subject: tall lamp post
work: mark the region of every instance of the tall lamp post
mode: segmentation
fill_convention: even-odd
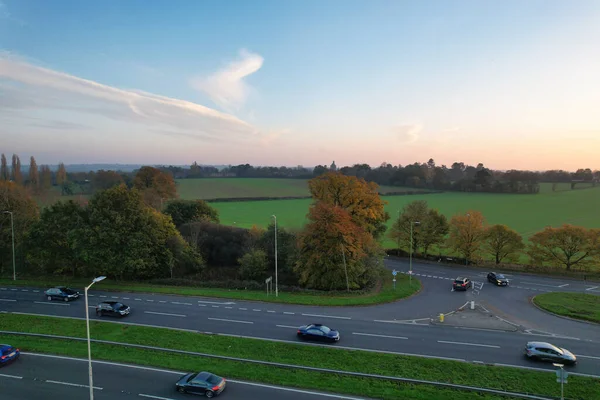
[[[409,266],[409,284],[413,283],[412,282],[412,265],[413,245],[413,225],[420,225],[420,221],[411,221],[410,226],[410,245]]]
[[[16,272],[15,251],[15,246],[14,239],[15,241],[14,232],[14,227],[13,212],[9,211],[3,211],[4,214],[9,214],[10,216],[11,222],[11,226],[12,246],[12,253],[13,273],[13,280],[16,281]]]
[[[85,297],[86,322],[87,332],[88,359],[89,381],[90,400],[93,400],[94,397],[93,392],[93,376],[92,371],[91,348],[90,330],[89,321],[88,293],[89,288],[95,283],[99,282],[105,279],[105,276],[101,276],[96,278],[95,278],[89,286],[85,287],[84,293]]]
[[[278,296],[278,265],[277,244],[277,219],[275,215],[271,215],[274,220],[274,229],[275,249],[275,292],[277,298]]]

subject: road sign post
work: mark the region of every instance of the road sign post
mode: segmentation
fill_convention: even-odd
[[[395,291],[396,288],[396,279],[397,271],[395,269],[392,271],[393,279],[393,287]]]
[[[267,296],[269,296],[270,291],[272,295],[272,277],[270,277],[265,280],[267,293]]]

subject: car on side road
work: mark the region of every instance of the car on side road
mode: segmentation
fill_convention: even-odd
[[[60,286],[61,287],[50,288],[43,293],[47,296],[47,301],[57,300],[61,300],[67,302],[79,298],[80,293],[68,287]]]
[[[176,384],[176,390],[181,393],[186,393],[204,395],[209,398],[211,398],[222,393],[226,386],[226,380],[223,378],[209,372],[199,372],[197,373],[189,373],[181,377]]]
[[[104,315],[110,316],[123,317],[130,314],[130,307],[126,305],[116,301],[106,301],[99,303],[96,307],[96,315],[101,316],[106,316]]]
[[[493,285],[502,286],[508,286],[509,282],[507,278],[502,274],[498,274],[494,272],[490,272],[489,274],[488,272],[487,278],[488,282],[495,284]]]
[[[15,361],[19,358],[20,354],[20,349],[16,348],[13,346],[6,344],[0,344],[0,366],[3,366]]]
[[[324,325],[320,324],[310,324],[299,327],[297,332],[297,336],[303,339],[313,340],[317,341],[321,341],[336,342],[340,340],[340,335],[339,331],[330,328]]]
[[[570,365],[574,365],[578,362],[576,356],[568,350],[559,347],[546,342],[528,342],[526,345],[524,354],[528,359],[532,360],[549,361],[555,363],[560,363]]]
[[[472,287],[472,282],[469,278],[461,277],[457,277],[453,282],[453,288],[455,291],[462,290],[466,291],[468,288]]]

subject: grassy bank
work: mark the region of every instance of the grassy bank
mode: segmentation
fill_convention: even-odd
[[[542,309],[559,315],[582,320],[600,323],[600,296],[591,294],[558,292],[539,294],[533,298],[533,302]]]
[[[397,275],[396,289],[393,288],[392,275],[388,270],[382,271],[381,282],[372,292],[360,295],[352,294],[321,295],[304,293],[297,293],[279,292],[278,298],[272,294],[267,296],[266,291],[259,291],[171,286],[154,285],[123,282],[112,282],[107,279],[93,288],[97,290],[154,293],[180,295],[212,297],[242,300],[320,306],[358,306],[379,304],[396,301],[410,296],[417,292],[421,289],[421,283],[413,277],[411,285],[407,276],[403,275]],[[90,280],[79,280],[57,279],[53,276],[45,279],[20,279],[16,281],[9,279],[0,279],[0,286],[28,286],[44,288],[60,285],[64,285],[76,288],[82,288],[89,285]]]
[[[509,391],[533,393],[556,397],[558,386],[554,384],[555,374],[509,368],[485,366],[445,360],[435,360],[416,357],[374,353],[356,350],[352,351],[328,348],[175,331],[166,329],[124,325],[91,321],[92,338],[137,344],[259,360],[348,371],[394,376],[491,388]],[[227,376],[273,383],[303,385],[318,389],[325,389],[317,385],[329,380],[308,374],[306,381],[296,377],[304,376],[304,372],[281,371],[271,367],[264,370],[237,363],[189,358],[195,360],[193,369],[198,369],[203,364],[214,370],[222,366],[221,373]],[[4,314],[0,320],[0,329],[34,333],[41,333],[85,338],[85,321],[8,314]],[[418,387],[413,395],[410,385],[396,385],[386,384],[381,387],[374,381],[359,379],[365,388],[374,385],[382,394],[376,397],[370,392],[349,392],[343,390],[345,386],[332,384],[328,389],[380,398],[413,398],[418,399],[443,398],[430,395],[415,397],[420,393],[427,394],[423,387]],[[110,350],[111,346],[95,344],[95,357],[102,356],[101,348],[105,348],[110,357],[135,353],[136,358],[130,359],[124,356],[119,361],[158,363],[153,365],[169,366],[180,369],[179,363],[165,364],[165,359],[173,359],[155,352],[146,353],[135,350],[116,349]],[[79,351],[79,344],[55,344],[44,348],[44,339],[11,337],[1,339],[32,351],[60,352]],[[600,397],[600,381],[573,375],[568,394],[569,398],[588,399]],[[411,397],[396,396],[395,390],[408,390]],[[450,394],[447,398],[457,398]],[[393,389],[397,386],[403,389]]]

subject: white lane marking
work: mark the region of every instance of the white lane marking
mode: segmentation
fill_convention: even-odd
[[[276,311],[267,310],[267,313],[275,313]]]
[[[345,396],[341,395],[321,393],[289,388],[250,382],[229,379],[229,382],[231,382],[242,385],[255,386],[277,390],[308,394],[312,395],[345,400],[361,400],[358,398]],[[157,372],[174,375],[181,376],[188,372],[180,371],[175,371],[163,369],[140,366],[116,363],[106,361],[92,360],[93,363],[141,370],[148,371]],[[50,358],[62,359],[81,362],[88,362],[88,360],[84,359],[69,357],[43,354],[29,353],[21,353],[32,356],[36,356]],[[571,373],[572,376],[577,374]]]
[[[227,309],[231,309],[234,307],[229,306],[224,307]]]
[[[150,302],[154,302],[154,300],[148,299],[145,301]]]
[[[204,304],[198,304],[198,306],[205,307],[207,306]]]
[[[247,310],[247,308],[239,308],[239,310]]]
[[[143,300],[139,298],[134,298],[134,300],[139,301]]]
[[[183,305],[192,305],[191,303],[179,302],[171,302],[172,304]]]
[[[81,387],[89,388],[89,385],[78,384],[66,382],[51,380],[45,380],[45,382],[50,383],[64,385],[66,386]],[[103,388],[94,386],[92,387],[96,390],[103,390]]]
[[[116,299],[120,298],[116,296],[111,296],[111,298]]]
[[[494,348],[500,348],[500,346],[492,345],[481,344],[471,343],[458,342],[448,341],[442,341],[438,340],[437,342],[439,343],[450,344],[462,345],[471,346],[483,347]]]
[[[556,288],[561,286],[554,285],[550,285],[542,284],[531,282],[522,281],[522,284],[526,284],[540,286]]]
[[[108,297],[104,295],[99,295],[99,297],[104,298]]]
[[[7,288],[0,288],[0,290],[7,290]]]
[[[33,290],[33,292],[37,293],[41,292],[38,290]]]
[[[581,355],[577,354],[576,357],[587,358],[591,359],[595,359],[600,360],[600,357],[590,356]]]
[[[588,291],[594,290],[596,289],[600,287],[600,286],[594,286],[592,287],[591,287],[587,289],[584,290]]]
[[[25,289],[20,290],[23,292],[27,292],[30,290]]]
[[[17,291],[19,289],[9,289],[12,291]]]
[[[354,332],[351,334],[355,335],[366,336],[370,336],[383,338],[402,339],[409,339],[406,337],[393,336],[376,334],[360,333]]]
[[[238,323],[249,324],[254,324],[254,322],[248,321],[233,320],[227,319],[213,318],[209,317],[208,319],[210,320],[228,322]]]
[[[159,301],[159,303],[166,303],[166,301],[162,300],[164,301]]]
[[[18,300],[12,299],[0,299],[0,301],[9,302],[15,302]]]
[[[39,304],[52,305],[65,306],[69,306],[72,304],[66,303],[46,302],[33,301],[35,302],[34,303]]]
[[[214,304],[221,305],[232,305],[236,303],[234,302],[222,302],[204,301],[198,300],[198,303]]]
[[[94,297],[96,296],[92,294],[88,294],[88,297]]]
[[[258,309],[253,309],[252,311],[256,312],[260,312],[262,310]]]
[[[327,318],[342,319],[349,320],[352,318],[348,317],[334,316],[327,315],[309,314],[304,314],[303,312],[302,316],[307,316],[316,317]]]
[[[4,374],[0,374],[0,377],[16,379],[23,379],[23,377],[22,376],[8,375]]]
[[[291,312],[283,312],[283,314],[291,315],[295,315],[295,313]]]
[[[218,308],[221,306],[215,305],[210,306],[213,308]]]
[[[296,326],[280,325],[276,325],[276,327],[284,328],[297,329],[299,328]]]
[[[125,297],[123,297],[124,300],[128,300],[131,298]]]
[[[557,286],[560,288],[565,287],[570,285],[568,284],[565,284]]]
[[[144,311],[144,313],[151,314],[160,315],[169,316],[182,317],[186,317],[186,315],[178,314],[165,313],[157,312],[148,311]]]
[[[138,396],[148,398],[160,400],[173,400],[175,399],[169,398],[156,396],[144,394],[139,393]]]

